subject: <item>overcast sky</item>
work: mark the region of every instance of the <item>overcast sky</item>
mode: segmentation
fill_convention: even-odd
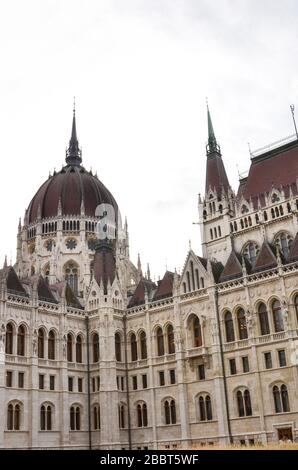
[[[298,3],[294,0],[59,0],[1,0],[0,7],[0,99],[1,205],[2,219],[0,261],[7,254],[14,262],[18,220],[39,187],[52,171],[62,167],[71,130],[72,102],[75,94],[77,105],[77,127],[85,168],[98,171],[98,176],[114,195],[123,215],[128,217],[132,259],[135,263],[139,251],[144,268],[149,260],[153,276],[162,275],[165,269],[182,269],[187,252],[189,238],[195,251],[201,253],[199,227],[191,223],[197,222],[197,195],[204,192],[205,168],[205,145],[207,137],[206,100],[208,96],[215,132],[221,147],[225,164],[232,186],[237,189],[237,163],[240,171],[247,170],[250,162],[247,142],[254,149],[294,133],[289,106],[293,102],[298,110],[298,48],[297,33]]]

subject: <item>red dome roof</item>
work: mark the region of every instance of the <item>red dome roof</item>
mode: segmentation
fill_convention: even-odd
[[[28,223],[34,223],[38,217],[39,206],[41,218],[56,217],[58,212],[59,198],[61,202],[62,215],[80,215],[82,200],[84,203],[85,215],[94,217],[96,208],[100,203],[108,203],[112,205],[117,212],[117,204],[113,196],[98,178],[85,170],[84,167],[76,165],[67,165],[59,172],[50,177],[39,189],[31,201],[28,208]]]
[[[59,172],[50,177],[39,189],[31,201],[28,208],[27,215],[29,224],[34,223],[40,213],[41,218],[48,218],[57,216],[59,201],[61,201],[61,205],[62,215],[72,215],[77,216],[81,214],[82,200],[84,204],[85,214],[94,218],[96,208],[99,204],[104,203],[110,204],[114,207],[117,219],[117,204],[114,198],[107,188],[99,181],[97,177],[86,171],[81,164],[82,159],[76,132],[76,126],[75,109],[74,111],[71,137],[66,155],[66,161],[67,165]]]

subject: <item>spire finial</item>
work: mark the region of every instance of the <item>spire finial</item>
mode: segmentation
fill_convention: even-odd
[[[73,116],[72,125],[71,138],[69,142],[69,146],[66,152],[66,162],[70,165],[80,165],[82,160],[81,155],[81,150],[79,147],[78,139],[77,138],[76,125],[75,104],[75,98],[74,96],[73,107]]]
[[[216,152],[220,154],[220,148],[217,142],[215,135],[211,117],[208,102],[207,100],[207,113],[208,131],[208,135],[207,154],[208,156],[208,154]]]
[[[3,268],[7,268],[7,255],[5,255],[5,260],[4,261]]]

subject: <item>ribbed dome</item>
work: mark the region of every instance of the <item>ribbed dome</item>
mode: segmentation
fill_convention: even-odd
[[[58,212],[59,198],[61,202],[62,215],[80,215],[81,211],[82,201],[84,202],[85,215],[94,217],[96,208],[100,203],[108,203],[112,205],[117,212],[117,204],[113,196],[98,178],[85,170],[84,167],[76,165],[67,165],[59,172],[50,177],[39,189],[31,201],[28,208],[28,223],[30,224],[35,222],[37,218],[39,210],[41,218],[56,217]]]
[[[81,215],[82,201],[84,205],[85,215],[94,217],[96,208],[99,204],[106,203],[110,204],[114,207],[117,218],[117,204],[113,196],[98,178],[85,170],[85,168],[81,165],[82,159],[76,132],[76,124],[75,111],[74,109],[71,138],[66,154],[66,161],[67,165],[59,172],[50,177],[39,189],[31,201],[28,208],[27,215],[29,224],[34,223],[39,215],[42,218],[48,218],[57,216],[60,203],[62,215],[72,215],[76,216]]]

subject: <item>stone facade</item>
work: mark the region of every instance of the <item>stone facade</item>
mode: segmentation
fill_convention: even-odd
[[[135,448],[163,449],[234,441],[248,444],[272,442],[283,438],[298,439],[298,388],[297,363],[298,299],[296,243],[298,228],[298,190],[295,179],[287,184],[275,184],[256,198],[233,193],[220,168],[223,164],[208,111],[209,137],[207,152],[207,167],[217,159],[217,175],[207,175],[205,198],[199,198],[199,209],[203,257],[199,257],[190,249],[181,274],[169,273],[156,286],[150,279],[150,273],[143,277],[140,264],[136,268],[130,261],[127,223],[113,246],[115,276],[104,279],[106,257],[94,243],[98,218],[85,214],[83,202],[79,213],[65,214],[58,204],[56,217],[43,218],[41,211],[36,220],[30,221],[27,211],[17,237],[17,261],[14,267],[3,266],[0,277],[0,404],[3,414],[0,424],[0,448],[122,449]],[[280,155],[286,150],[282,144],[276,152]],[[296,141],[286,145],[297,151]],[[207,184],[218,177],[219,184]],[[275,158],[269,152],[266,159]]]

